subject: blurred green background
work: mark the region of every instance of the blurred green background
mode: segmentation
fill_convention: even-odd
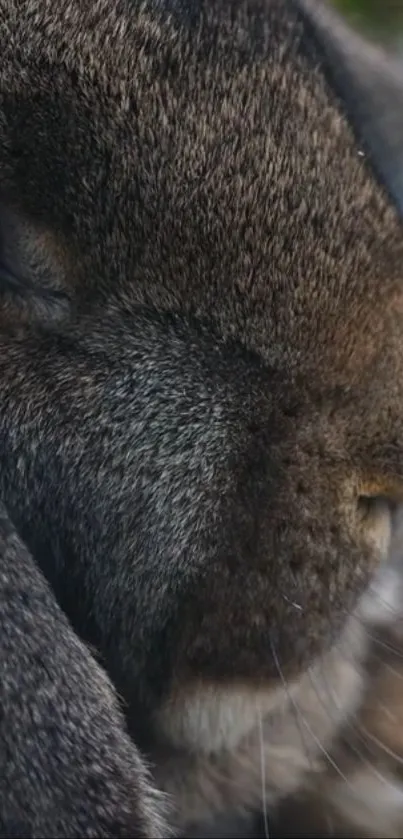
[[[355,25],[362,30],[367,32],[379,40],[386,42],[393,48],[395,47],[403,53],[403,0],[332,0],[338,9]]]

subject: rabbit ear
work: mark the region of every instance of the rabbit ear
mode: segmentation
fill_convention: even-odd
[[[312,28],[323,52],[326,68],[336,91],[343,101],[352,126],[363,149],[368,155],[376,172],[403,216],[403,64],[367,42],[344,23],[338,15],[321,0],[300,0],[300,6]]]

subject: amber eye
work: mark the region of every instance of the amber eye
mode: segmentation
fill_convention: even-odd
[[[358,497],[358,508],[360,515],[364,518],[372,519],[377,513],[380,508],[384,509],[387,508],[392,512],[396,503],[383,494],[374,495],[372,496],[363,494]]]
[[[362,535],[366,541],[375,546],[379,558],[386,559],[390,546],[394,512],[397,504],[394,498],[380,486],[373,489],[375,490],[374,495],[366,494],[360,495],[358,499],[358,514],[362,529]]]
[[[358,507],[360,512],[364,515],[373,516],[381,505],[384,509],[386,505],[392,514],[395,509],[403,500],[403,486],[398,482],[378,480],[380,481],[370,481],[364,482],[360,487],[358,498]]]
[[[362,524],[364,538],[374,543],[382,556],[386,558],[389,548],[394,514],[399,502],[395,486],[389,484],[371,482],[363,485],[362,490],[358,498],[358,511]]]

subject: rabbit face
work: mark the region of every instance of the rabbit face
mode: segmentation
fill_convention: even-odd
[[[269,371],[251,355],[178,318],[127,310],[111,314],[99,311],[68,326],[3,335],[0,364],[4,378],[1,432],[4,443],[1,480],[10,511],[36,557],[41,556],[50,579],[57,587],[60,568],[69,569],[60,591],[61,601],[89,641],[101,648],[115,679],[128,696],[168,705],[201,690],[241,690],[241,696],[263,688],[270,706],[283,679],[295,680],[318,655],[331,647],[388,549],[391,507],[385,483],[373,488],[365,477],[382,466],[382,438],[377,456],[376,437],[354,436],[354,422],[360,402],[339,388],[320,396],[306,384],[291,401],[294,383]],[[85,585],[77,594],[77,581],[85,568]],[[369,446],[374,453],[368,473],[365,457]],[[141,674],[143,695],[138,696],[136,682]],[[57,551],[59,567],[52,565],[52,549]],[[9,406],[13,405],[13,423],[8,422]],[[84,619],[88,608],[94,623]],[[40,480],[46,467],[47,482]]]
[[[393,109],[393,143],[385,139],[387,155],[378,156],[386,120],[370,112],[377,71],[398,100],[396,76],[375,59],[356,66],[359,51],[346,37],[329,40],[323,22],[307,21],[306,3],[284,0],[196,3],[183,19],[181,3],[133,5],[105,2],[54,6],[46,0],[32,17],[32,48],[28,49],[21,15],[9,15],[1,62],[0,184],[3,280],[0,305],[0,493],[11,519],[51,584],[75,631],[96,648],[125,701],[135,734],[213,753],[240,742],[254,726],[257,699],[268,719],[281,713],[287,692],[305,690],[310,666],[327,653],[331,660],[353,612],[387,552],[392,508],[400,498],[403,475],[402,231],[398,211],[400,106]],[[343,713],[356,700],[357,684],[350,668],[340,702]],[[282,732],[287,743],[289,713]]]

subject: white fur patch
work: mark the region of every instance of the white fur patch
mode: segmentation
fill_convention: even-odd
[[[158,777],[162,786],[181,802],[176,816],[180,826],[205,818],[206,813],[243,813],[249,808],[262,807],[262,772],[265,777],[265,801],[270,807],[280,798],[295,792],[314,771],[322,772],[323,761],[328,762],[330,749],[342,725],[360,707],[366,683],[363,665],[370,642],[369,625],[382,626],[394,621],[400,597],[400,575],[393,563],[385,563],[361,600],[334,647],[325,655],[318,658],[302,676],[285,686],[276,682],[264,689],[256,690],[242,686],[225,689],[207,685],[194,688],[174,701],[170,701],[159,714],[156,723],[165,740],[180,749],[181,757],[159,762]],[[394,788],[395,803],[398,807],[400,788]]]

